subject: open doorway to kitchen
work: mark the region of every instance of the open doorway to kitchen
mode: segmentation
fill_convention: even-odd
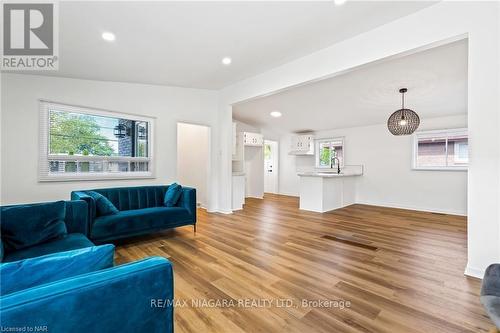
[[[266,140],[264,142],[264,193],[278,193],[279,176],[278,159],[279,153],[278,148],[279,150],[278,141]]]
[[[208,184],[210,168],[208,161],[210,161],[210,127],[202,125],[185,123],[178,122],[177,125],[177,180],[182,186],[186,186],[196,188],[197,194],[197,204],[199,207],[208,208]]]

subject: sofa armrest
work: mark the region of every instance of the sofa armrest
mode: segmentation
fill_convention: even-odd
[[[5,327],[46,326],[49,332],[119,332],[123,333],[134,332],[173,332],[173,273],[171,265],[167,259],[159,257],[154,257],[148,259],[70,278],[14,293],[3,297],[0,306],[1,313],[0,326]]]
[[[0,291],[0,295],[6,295],[21,290],[30,288],[51,282],[107,268],[113,267],[114,255],[114,245],[109,244],[107,245],[97,246],[55,253],[33,258],[0,264],[0,278],[1,284]]]
[[[181,196],[177,204],[177,206],[181,207],[186,208],[193,217],[193,223],[196,223],[197,202],[196,201],[196,190],[195,188],[183,187]]]
[[[88,206],[88,215],[89,225],[91,226],[96,216],[96,204],[95,199],[90,196],[84,192],[82,191],[72,191],[71,194],[71,200],[82,200],[86,202]]]
[[[66,207],[65,222],[68,233],[80,233],[88,236],[90,231],[89,226],[89,212],[88,203],[83,200],[74,200],[70,201],[66,201]]]

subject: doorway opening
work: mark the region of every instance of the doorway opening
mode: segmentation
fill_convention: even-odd
[[[197,206],[207,209],[208,205],[208,187],[210,167],[208,161],[210,161],[210,132],[211,128],[208,126],[178,122],[177,125],[177,179],[180,185],[190,187],[196,188]]]
[[[264,192],[278,194],[279,192],[279,169],[278,165],[279,157],[279,149],[277,141],[269,140],[265,140],[264,143]]]

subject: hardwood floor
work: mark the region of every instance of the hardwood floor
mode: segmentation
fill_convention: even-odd
[[[298,211],[298,198],[266,194],[265,200],[248,199],[244,210],[231,215],[211,214],[199,209],[197,233],[193,233],[193,227],[184,227],[151,236],[139,238],[118,245],[116,261],[122,263],[153,255],[166,256],[173,263],[175,278],[175,299],[188,301],[188,305],[175,308],[175,332],[387,332],[487,332],[493,325],[487,317],[479,301],[480,280],[465,277],[463,273],[466,262],[466,221],[464,217],[361,205],[354,205],[324,214]],[[252,307],[244,307],[243,299],[259,303]],[[344,300],[342,309],[340,303],[326,301]]]

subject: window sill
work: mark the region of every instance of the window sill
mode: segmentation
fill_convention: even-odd
[[[113,180],[123,180],[146,179],[153,179],[157,177],[152,173],[143,173],[130,175],[129,173],[115,173],[111,174],[107,174],[93,174],[83,175],[79,174],[77,175],[73,174],[63,175],[48,175],[39,177],[39,182],[56,182],[79,181],[90,181]]]
[[[411,170],[414,171],[468,171],[468,168],[466,167],[412,167]]]

